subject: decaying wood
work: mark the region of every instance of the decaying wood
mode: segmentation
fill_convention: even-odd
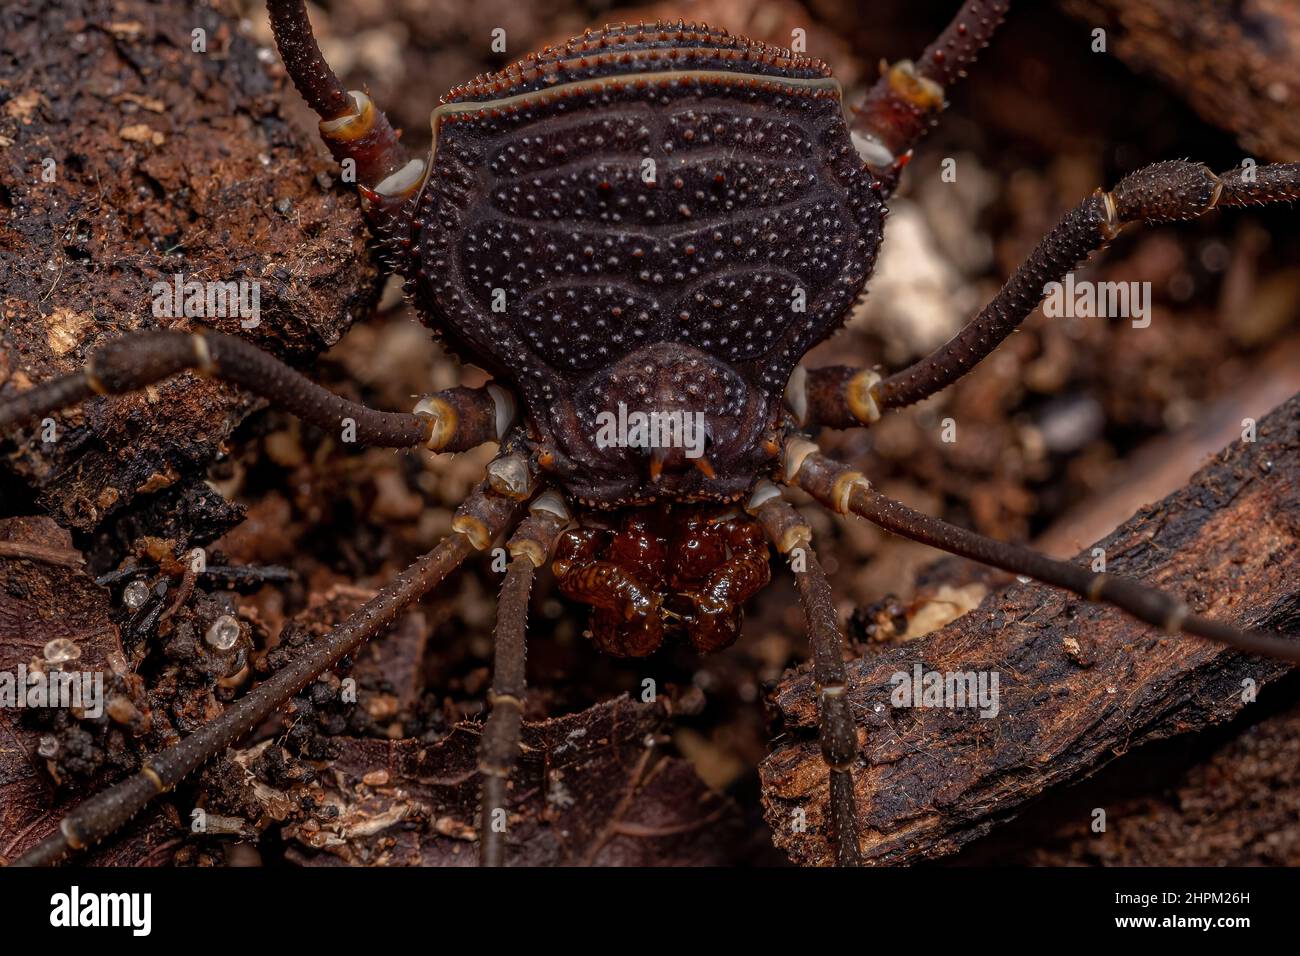
[[[664,705],[634,702],[625,695],[572,715],[524,724],[519,762],[510,791],[509,834],[511,864],[533,866],[722,865],[732,860],[742,836],[736,805],[707,789],[688,762],[665,752],[670,717]],[[339,752],[327,775],[286,795],[292,804],[320,808],[315,812],[300,812],[281,832],[291,844],[289,860],[307,866],[362,864],[388,866],[477,864],[476,828],[481,777],[477,770],[481,725],[461,724],[435,745],[419,741],[336,740]]]
[[[218,758],[175,794],[148,807],[126,830],[82,858],[92,865],[159,865],[230,860],[229,836],[251,841],[272,827],[286,843],[288,860],[304,866],[367,865],[473,865],[477,860],[476,830],[481,780],[477,764],[482,721],[459,720],[442,739],[381,739],[339,735],[318,738],[320,762],[291,755],[279,746],[297,726],[330,722],[329,704],[315,718],[306,709],[310,691],[261,741]],[[737,805],[707,788],[690,764],[669,749],[672,715],[683,705],[670,693],[651,704],[632,701],[626,695],[559,718],[524,721],[519,767],[510,790],[509,825],[512,862],[533,865],[721,865],[734,860],[746,838]],[[104,675],[106,698],[123,694],[146,720],[124,725],[104,716],[58,730],[59,747],[76,747],[77,778],[59,781],[55,761],[41,758],[42,737],[55,733],[47,715],[0,706],[0,866],[44,839],[86,794],[136,768],[141,753],[164,746],[166,729],[188,699],[174,672],[157,677],[149,691],[131,668],[108,592],[81,568],[43,559],[46,554],[77,555],[70,533],[46,516],[0,519],[0,573],[0,673],[39,667],[47,642],[67,639],[77,646],[73,668]],[[356,705],[340,706],[341,728],[400,734],[397,714],[414,706],[423,674],[423,649],[430,632],[420,610],[401,618],[392,634],[358,651]],[[294,622],[317,639],[372,593],[346,586],[316,596]],[[201,723],[221,712],[202,683],[197,694],[212,705],[190,716]],[[195,808],[204,808],[202,833],[192,832]]]
[[[1300,153],[1300,7],[1291,0],[1252,0],[1246,3],[1224,3],[1213,0],[1147,0],[1141,4],[1120,0],[1063,0],[1063,7],[1084,22],[1107,30],[1108,49],[1138,71],[1154,73],[1185,98],[1206,121],[1233,132],[1257,160],[1294,161]]]
[[[1158,633],[1119,614],[1036,584],[1017,584],[989,596],[979,607],[941,631],[849,666],[853,706],[860,728],[861,764],[855,776],[864,856],[875,863],[899,863],[940,856],[985,833],[1050,787],[1085,777],[1110,760],[1144,743],[1222,723],[1248,705],[1249,688],[1262,688],[1287,671],[1280,663],[1245,656],[1195,639]],[[1188,486],[1142,512],[1101,542],[1108,568],[1182,595],[1195,610],[1248,626],[1295,635],[1300,625],[1300,402],[1297,396],[1259,423],[1256,443],[1234,443],[1197,473]],[[816,741],[815,692],[806,669],[782,683],[771,700],[788,733],[762,766],[766,814],[780,843],[798,863],[827,863],[825,767]],[[895,708],[891,702],[895,673],[911,675],[917,663],[926,671],[998,674],[999,713],[983,719],[976,708]],[[1091,562],[1091,548],[1075,560]]]
[[[374,299],[376,280],[353,195],[331,179],[317,143],[282,119],[283,85],[230,18],[181,0],[154,3],[143,0],[16,0],[0,9],[0,34],[16,55],[0,58],[0,270],[0,394],[9,395],[53,376],[79,370],[92,347],[130,330],[154,326],[186,327],[193,322],[244,335],[289,361],[304,364],[337,338]],[[139,394],[95,400],[58,417],[53,442],[37,427],[7,452],[8,465],[38,492],[43,507],[66,526],[87,531],[138,496],[202,486],[201,471],[251,406],[232,389],[186,375]],[[259,326],[241,329],[242,316],[171,319],[154,315],[154,283],[187,280],[259,283]],[[202,30],[206,51],[195,51],[195,30]]]
[[[1137,761],[1117,761],[1080,786],[1051,795],[1015,821],[972,845],[962,856],[962,863],[1015,865],[1200,866],[1300,866],[1300,703],[1279,709],[1272,706],[1272,692],[1256,706],[1274,711],[1243,729],[1238,723],[1254,720],[1253,709],[1227,726],[1143,749]],[[1106,811],[1106,829],[1100,832],[1092,825],[1097,807]],[[1293,690],[1293,678],[1284,683]]]
[[[58,562],[0,551],[0,671],[11,676],[42,666],[43,648],[49,640],[70,640],[78,650],[70,669],[103,674],[111,693],[111,675],[126,675],[128,670],[119,631],[111,616],[108,591],[98,586],[83,569]],[[16,858],[54,830],[63,816],[81,797],[57,786],[37,750],[43,731],[25,709],[0,706],[0,862]],[[177,844],[178,818],[166,806],[156,804],[131,824],[123,838],[90,851],[84,861],[91,865],[157,865],[170,859],[170,849]],[[77,555],[69,533],[44,516],[0,519],[0,541],[28,550]],[[141,684],[126,676],[125,680],[140,711],[149,710]],[[85,756],[111,764],[122,753],[107,757],[88,748]],[[106,766],[98,768],[101,775],[109,772]]]

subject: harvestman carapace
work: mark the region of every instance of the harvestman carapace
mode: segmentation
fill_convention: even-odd
[[[830,799],[829,835],[839,864],[860,863],[853,777],[860,746],[848,700],[841,631],[808,525],[783,498],[783,487],[798,487],[838,514],[858,514],[888,531],[1113,605],[1154,626],[1300,662],[1300,643],[1201,617],[1176,598],[1114,574],[1096,573],[929,518],[876,492],[864,475],[826,457],[808,437],[819,427],[857,428],[946,388],[996,348],[1034,310],[1045,290],[1132,223],[1191,219],[1216,208],[1292,200],[1300,195],[1300,165],[1269,165],[1217,174],[1197,162],[1158,162],[1092,194],[1062,219],[990,302],[948,344],[892,376],[846,366],[804,370],[800,358],[840,326],[872,273],[890,195],[911,152],[1007,11],[1005,2],[970,2],[919,59],[889,66],[861,102],[845,110],[838,85],[822,62],[698,24],[654,23],[592,31],[451,91],[433,112],[434,147],[427,157],[409,158],[386,118],[364,93],[344,89],[319,52],[301,0],[271,0],[271,21],[285,66],[299,92],[321,118],[319,133],[357,187],[383,262],[401,274],[416,310],[460,355],[494,374],[493,384],[432,394],[408,413],[374,411],[333,395],[241,339],[200,329],[137,332],[95,349],[82,373],[47,381],[0,403],[0,424],[9,431],[74,402],[135,390],[185,370],[230,381],[326,430],[350,418],[361,444],[452,452],[499,440],[500,450],[483,481],[457,511],[451,534],[322,640],[181,742],[145,759],[137,773],[84,802],[19,862],[48,864],[110,835],[142,807],[249,732],[326,669],[387,626],[470,555],[507,532],[510,560],[500,598],[490,715],[481,738],[481,859],[502,864],[507,833],[490,823],[508,803],[509,778],[519,747],[528,599],[535,570],[551,560],[562,592],[592,606],[592,640],[607,653],[640,657],[676,636],[707,652],[728,645],[738,636],[742,603],[769,581],[769,544],[789,558],[808,622]],[[704,453],[634,442],[614,447],[596,441],[597,418],[619,406],[627,413],[703,415]]]

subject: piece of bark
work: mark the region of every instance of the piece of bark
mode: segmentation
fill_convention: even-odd
[[[1258,161],[1294,161],[1300,153],[1300,7],[1291,0],[1257,0],[1230,4],[1212,0],[1152,0],[1137,4],[1125,0],[1062,0],[1063,8],[1086,24],[1107,30],[1108,49],[1138,72],[1154,74],[1181,96],[1208,122],[1233,132]]]
[[[370,698],[371,717],[378,724],[402,714],[411,714],[415,709],[424,686],[423,663],[431,631],[429,618],[417,609],[405,614],[381,640],[371,641],[358,650],[352,675],[361,687],[375,688],[378,692]]]
[[[93,347],[138,328],[207,326],[245,336],[287,360],[305,365],[370,307],[377,284],[355,198],[332,180],[318,144],[281,118],[282,101],[293,96],[231,18],[181,1],[13,0],[0,9],[0,32],[13,55],[0,59],[0,266],[0,396],[11,396],[45,379],[80,370]],[[87,531],[138,495],[202,480],[201,472],[254,402],[229,387],[186,374],[136,394],[96,399],[56,417],[56,441],[43,443],[40,428],[28,428],[6,455],[8,465],[37,491],[41,504],[65,526]],[[188,279],[259,282],[259,325],[244,330],[240,317],[155,318],[153,286],[179,274]],[[193,51],[195,30],[205,31],[206,52]]]
[[[1238,722],[1194,736],[1169,740],[1111,764],[1090,780],[1048,796],[1015,821],[968,846],[955,860],[957,864],[1155,866],[1300,866],[1300,704],[1295,704],[1296,681],[1289,679],[1271,687],[1257,706],[1274,711],[1246,727]],[[1105,830],[1094,827],[1098,808],[1105,812]],[[1254,708],[1241,718],[1250,721]],[[1290,706],[1276,706],[1290,699]]]
[[[0,542],[27,546],[28,556],[0,556],[0,672],[16,676],[22,667],[40,666],[46,642],[61,639],[75,643],[78,657],[68,666],[77,671],[103,674],[107,686],[109,673],[126,673],[127,666],[118,631],[109,614],[108,594],[81,569],[33,555],[39,551],[76,554],[69,534],[47,517],[0,519]],[[26,710],[0,706],[0,862],[14,859],[55,830],[63,816],[86,795],[56,787],[37,750],[43,733],[24,718]],[[82,859],[87,865],[157,865],[170,858],[169,848],[176,843],[174,813],[162,806],[153,806],[134,820],[121,838],[92,851]]]
[[[1162,634],[1109,609],[1031,582],[995,592],[976,609],[944,629],[913,643],[849,664],[853,709],[858,723],[861,759],[855,775],[863,854],[872,863],[903,863],[948,854],[1008,818],[1049,787],[1080,779],[1134,746],[1226,721],[1245,707],[1244,681],[1261,687],[1287,671],[1285,663],[1250,657],[1198,639]],[[1233,444],[1197,473],[1188,486],[1136,516],[1103,541],[1108,569],[1181,595],[1196,611],[1251,627],[1295,635],[1300,625],[1300,396],[1282,405],[1259,424],[1257,442]],[[770,701],[788,733],[761,766],[766,814],[779,844],[800,864],[826,864],[833,858],[826,836],[827,775],[816,739],[815,695],[810,674],[805,669],[784,680]],[[917,663],[926,671],[998,673],[999,713],[986,720],[973,708],[893,708],[894,674],[910,674]],[[1092,562],[1091,548],[1075,561]]]

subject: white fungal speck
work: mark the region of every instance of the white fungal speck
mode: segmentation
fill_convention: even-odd
[[[43,649],[43,655],[46,661],[52,664],[60,664],[75,660],[81,656],[81,649],[79,645],[67,638],[55,638],[46,643]]]
[[[136,610],[143,606],[149,597],[149,587],[142,581],[136,580],[129,583],[123,592],[122,599],[125,606],[131,610]]]
[[[225,651],[234,647],[240,637],[240,627],[238,621],[232,616],[227,613],[217,618],[205,633],[205,640],[209,645],[218,650]]]

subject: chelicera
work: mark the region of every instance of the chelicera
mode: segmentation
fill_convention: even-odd
[[[943,523],[886,498],[863,475],[824,456],[809,437],[820,427],[861,427],[948,386],[996,348],[1039,303],[1045,284],[1059,279],[1130,224],[1194,218],[1216,207],[1292,200],[1300,196],[1300,164],[1215,173],[1194,162],[1157,163],[1091,195],[1063,218],[989,304],[948,344],[892,375],[844,366],[804,370],[799,359],[840,325],[872,272],[889,198],[914,147],[944,106],[944,95],[990,38],[1009,4],[970,0],[918,61],[897,63],[847,112],[830,70],[818,61],[702,26],[660,23],[592,31],[451,91],[433,113],[434,147],[429,157],[408,158],[386,118],[364,93],[346,91],[320,56],[301,0],[271,0],[271,20],[289,75],[320,119],[322,139],[355,180],[383,261],[402,275],[419,314],[465,358],[494,373],[492,385],[429,395],[410,414],[370,410],[332,395],[239,338],[203,331],[137,333],[95,351],[83,373],[45,382],[0,404],[0,424],[11,429],[94,395],[134,390],[186,369],[227,379],[326,429],[350,420],[363,444],[456,451],[499,440],[500,450],[483,481],[458,510],[451,534],[334,631],[187,739],[147,759],[137,774],[87,800],[21,862],[51,863],[110,834],[152,799],[234,742],[435,586],[469,555],[508,533],[509,561],[498,610],[491,713],[481,741],[481,861],[502,864],[508,835],[490,823],[504,805],[519,741],[528,596],[536,569],[551,563],[563,593],[591,606],[591,634],[602,651],[635,658],[682,637],[703,653],[725,647],[738,636],[742,604],[769,581],[769,547],[789,559],[808,622],[831,810],[826,834],[841,865],[860,862],[853,779],[861,744],[848,701],[840,628],[808,525],[782,496],[796,486],[836,513],[859,515],[887,530],[1115,606],[1154,626],[1300,662],[1300,644],[1199,616],[1176,598],[1114,574],[1097,573]],[[602,441],[610,417],[668,424],[670,441]]]

